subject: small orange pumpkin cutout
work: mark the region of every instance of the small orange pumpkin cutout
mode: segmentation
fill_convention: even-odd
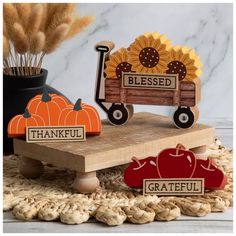
[[[62,96],[55,94],[49,94],[47,90],[45,89],[43,94],[35,96],[35,97],[30,100],[27,106],[27,108],[31,114],[37,114],[43,118],[46,126],[54,126],[58,125],[58,118],[63,108],[64,109],[65,108],[70,104],[66,98]]]
[[[59,118],[59,125],[85,125],[85,128],[86,134],[91,135],[95,135],[100,134],[101,130],[101,121],[99,115],[97,111],[94,107],[87,104],[81,102],[81,99],[78,99],[74,106],[73,105],[69,105],[65,108],[62,111]]]
[[[20,137],[25,136],[26,132],[26,127],[29,126],[44,126],[45,124],[43,119],[41,116],[34,114],[30,114],[27,108],[25,110],[24,114],[14,116],[10,121],[8,124],[8,136],[11,137]]]

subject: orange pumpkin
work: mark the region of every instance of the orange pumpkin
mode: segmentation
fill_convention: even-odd
[[[73,105],[69,105],[65,108],[62,111],[59,117],[59,125],[85,125],[86,133],[87,134],[93,135],[100,134],[101,130],[101,121],[98,113],[94,107],[84,103],[81,103],[81,99],[78,99],[74,106]]]
[[[8,136],[11,137],[18,137],[25,136],[26,132],[26,127],[29,126],[45,126],[45,124],[43,118],[38,115],[34,114],[31,115],[28,110],[26,108],[24,114],[14,116],[10,121],[8,124]]]
[[[54,126],[58,125],[58,118],[62,110],[63,109],[69,105],[69,104],[68,100],[64,97],[56,94],[49,94],[47,90],[46,89],[42,95],[38,95],[31,99],[28,104],[27,107],[30,113],[32,114],[36,114],[42,117],[44,120],[46,126]]]

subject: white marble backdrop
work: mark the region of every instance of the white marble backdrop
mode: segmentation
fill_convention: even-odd
[[[208,120],[213,123],[218,120],[224,121],[228,120],[232,120],[233,114],[233,58],[232,27],[233,15],[232,4],[135,4],[117,4],[113,3],[109,4],[90,4],[79,4],[77,11],[82,15],[89,14],[95,16],[95,21],[86,31],[69,41],[64,43],[55,53],[47,57],[44,63],[44,67],[49,70],[48,83],[63,93],[74,102],[80,97],[88,103],[95,105],[94,98],[94,89],[95,83],[97,62],[98,56],[94,49],[94,45],[98,42],[104,40],[110,40],[116,43],[116,50],[122,46],[126,47],[133,41],[135,37],[145,32],[152,32],[157,31],[168,36],[172,41],[173,45],[186,45],[195,49],[200,56],[204,65],[204,72],[201,77],[202,83],[202,100],[199,105],[200,111],[200,119],[203,121]],[[135,108],[135,112],[142,111],[147,111],[167,115],[171,115],[174,109],[170,107],[152,106],[137,106]],[[106,117],[104,112],[99,109],[101,116]]]

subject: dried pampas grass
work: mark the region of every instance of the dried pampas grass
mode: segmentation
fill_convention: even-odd
[[[59,4],[55,7],[57,7],[57,11],[54,13],[53,18],[50,22],[49,21],[47,26],[46,33],[47,34],[51,34],[49,33],[56,29],[56,27],[63,23],[68,24],[70,25],[72,22],[72,18],[73,12],[75,9],[76,4],[73,4],[66,3],[62,4]]]
[[[17,23],[14,23],[13,27],[12,36],[14,46],[16,50],[19,54],[23,54],[27,52],[29,48],[29,46],[26,33],[25,33],[24,29],[21,24]]]
[[[57,27],[49,36],[46,43],[43,51],[47,54],[48,54],[54,51],[60,44],[63,41],[67,34],[69,30],[69,25],[67,24],[62,24],[58,26]]]
[[[73,37],[77,34],[84,30],[93,20],[93,18],[89,16],[84,16],[86,17],[77,17],[72,24],[69,31],[67,37],[66,35],[66,39],[69,39]]]
[[[3,7],[4,17],[3,17],[6,24],[7,31],[11,39],[13,28],[14,23],[19,21],[19,17],[17,11],[15,7],[12,3],[6,3],[2,5],[4,6]]]
[[[24,30],[26,30],[28,26],[29,19],[31,12],[31,4],[27,3],[17,3],[19,4],[15,4],[16,10],[17,8],[18,15],[20,19],[20,21],[21,21],[24,28]]]
[[[7,26],[5,20],[3,20],[3,35],[8,38]]]
[[[41,21],[43,13],[43,8],[42,4],[37,4],[33,6],[30,16],[28,24],[27,31],[28,38],[29,38],[37,32],[38,32],[39,29],[41,24]]]
[[[7,60],[8,57],[10,52],[10,45],[8,40],[4,35],[3,38],[3,59],[6,60]]]
[[[30,53],[34,55],[36,55],[43,51],[45,44],[45,34],[42,32],[38,32],[32,36],[31,40],[30,49]]]
[[[53,19],[57,17],[57,13],[60,9],[60,4],[56,3],[48,3],[47,6],[47,15],[45,23],[45,28],[44,30],[45,34],[47,32],[50,25],[53,20]]]
[[[41,22],[39,30],[43,32],[45,32],[46,20],[47,20],[48,10],[48,4],[42,4],[43,8],[43,12],[41,18]]]
[[[4,3],[3,6],[4,19],[3,24],[3,30],[4,40],[3,44],[4,50],[4,74],[7,71],[12,74],[25,75],[36,74],[40,73],[42,63],[45,55],[51,53],[57,49],[63,41],[71,38],[83,30],[92,22],[92,18],[89,16],[81,17],[75,15],[76,4],[70,3],[49,3],[45,4],[37,3]]]

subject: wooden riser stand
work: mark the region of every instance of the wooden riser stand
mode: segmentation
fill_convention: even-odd
[[[60,167],[76,171],[77,173],[73,186],[76,191],[85,193],[95,191],[99,184],[95,171],[124,164],[131,162],[131,158],[135,156],[140,159],[150,156],[156,156],[162,150],[166,148],[175,147],[177,143],[181,143],[196,153],[202,158],[206,150],[206,146],[212,143],[214,138],[214,128],[200,124],[195,124],[191,129],[177,129],[174,125],[170,118],[149,113],[136,113],[130,122],[122,126],[116,127],[111,125],[106,121],[103,122],[103,130],[100,136],[88,137],[85,142],[46,143],[27,143],[22,139],[14,139],[14,153],[21,156],[20,172],[27,178],[35,178],[39,176],[43,173],[43,169],[41,161]]]

